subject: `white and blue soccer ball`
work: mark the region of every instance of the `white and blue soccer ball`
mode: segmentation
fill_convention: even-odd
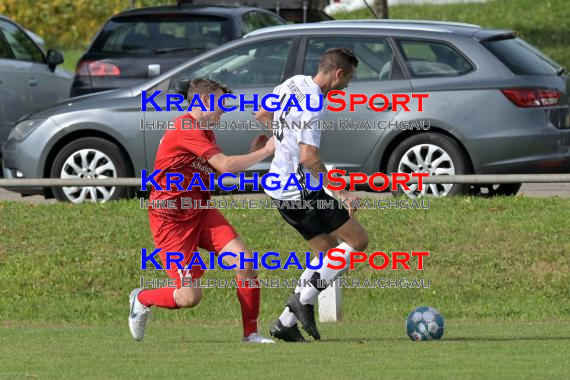
[[[445,327],[445,321],[442,315],[434,308],[427,306],[418,307],[409,314],[406,321],[406,330],[407,334],[413,341],[436,340],[441,339],[444,333]]]

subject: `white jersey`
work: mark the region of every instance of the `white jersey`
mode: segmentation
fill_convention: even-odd
[[[307,171],[300,162],[300,142],[320,148],[321,131],[319,127],[320,121],[324,120],[325,113],[324,98],[321,102],[322,91],[310,76],[298,75],[289,79],[274,89],[273,93],[279,95],[279,99],[283,99],[280,109],[274,113],[274,120],[280,123],[280,129],[274,130],[275,142],[275,151],[273,160],[269,171],[279,175],[280,188],[275,190],[265,189],[265,192],[273,198],[281,200],[296,200],[305,199],[311,190],[306,188]],[[291,107],[286,111],[282,110],[291,94],[295,94],[298,101],[304,111],[299,111],[297,107]],[[294,184],[287,189],[283,189],[293,172],[303,189],[301,190]],[[310,94],[311,108],[317,108],[320,102],[322,106],[321,111],[310,111],[306,109],[306,94]],[[319,183],[318,178],[311,177],[311,186],[315,188]],[[271,183],[273,179],[267,182]]]

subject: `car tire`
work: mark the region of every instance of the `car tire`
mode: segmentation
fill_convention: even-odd
[[[50,177],[63,179],[70,178],[113,178],[129,176],[125,156],[117,145],[105,139],[94,137],[87,137],[78,139],[68,144],[58,153],[53,162],[50,173]],[[52,192],[57,200],[75,203],[91,202],[101,203],[126,197],[129,193],[129,188],[123,186],[119,187],[104,186],[99,187],[53,187]]]
[[[509,183],[505,184],[481,185],[473,186],[474,194],[484,197],[505,196],[513,196],[517,194],[520,189],[522,185],[521,183]]]
[[[458,143],[449,137],[439,133],[427,132],[412,136],[404,140],[395,148],[390,157],[387,167],[388,174],[399,172],[411,174],[416,173],[428,173],[432,175],[461,175],[470,173],[468,159]],[[467,194],[471,186],[467,184],[424,184],[422,191],[417,190],[418,185],[409,185],[410,191],[403,190],[400,184],[396,190],[392,192],[395,197],[405,195],[411,198],[415,198],[427,195],[439,197],[444,196]]]

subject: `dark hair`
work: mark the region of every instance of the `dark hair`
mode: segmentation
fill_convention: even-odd
[[[188,92],[187,99],[192,99],[194,94],[198,94],[201,96],[210,94],[216,92],[219,88],[223,92],[227,94],[231,94],[232,90],[226,85],[211,79],[207,78],[197,78],[190,81]]]
[[[326,73],[332,70],[342,69],[347,72],[352,70],[353,65],[355,69],[358,65],[358,59],[354,55],[350,49],[344,48],[330,48],[324,52],[320,59],[319,66],[319,72]]]

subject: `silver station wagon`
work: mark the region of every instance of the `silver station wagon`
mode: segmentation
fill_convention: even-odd
[[[433,175],[517,173],[568,173],[570,169],[570,129],[567,73],[564,68],[509,30],[488,30],[475,25],[424,21],[335,21],[301,25],[288,25],[259,29],[238,40],[225,44],[136,87],[75,98],[28,117],[13,130],[4,149],[3,173],[6,178],[77,177],[95,178],[140,176],[141,169],[152,170],[158,145],[165,130],[157,126],[183,114],[179,111],[159,112],[151,108],[141,113],[141,92],[161,91],[155,102],[165,109],[167,93],[185,93],[190,79],[205,76],[224,82],[247,99],[271,93],[275,85],[296,74],[315,75],[321,53],[332,47],[346,47],[352,50],[360,62],[346,93],[371,96],[380,92],[390,98],[394,94],[429,93],[429,99],[423,99],[423,112],[418,112],[417,97],[408,104],[410,111],[388,107],[379,113],[368,104],[357,105],[353,111],[327,112],[327,122],[332,122],[333,128],[323,130],[321,153],[325,161],[349,172],[385,172],[429,173]],[[106,187],[86,188],[17,188],[20,193],[40,193],[73,202],[106,201],[127,195],[130,189]],[[485,187],[455,184],[426,186],[422,192],[413,187],[406,193],[412,197],[427,195],[441,196],[474,192],[490,194],[515,194],[521,185],[496,184]],[[218,142],[227,155],[247,152],[251,141],[261,131],[228,128],[215,131]],[[252,108],[243,112],[228,112],[222,117],[228,124],[254,120]],[[255,171],[268,171],[270,160],[251,168]],[[358,130],[352,126],[377,125]],[[425,126],[411,129],[405,125]]]

